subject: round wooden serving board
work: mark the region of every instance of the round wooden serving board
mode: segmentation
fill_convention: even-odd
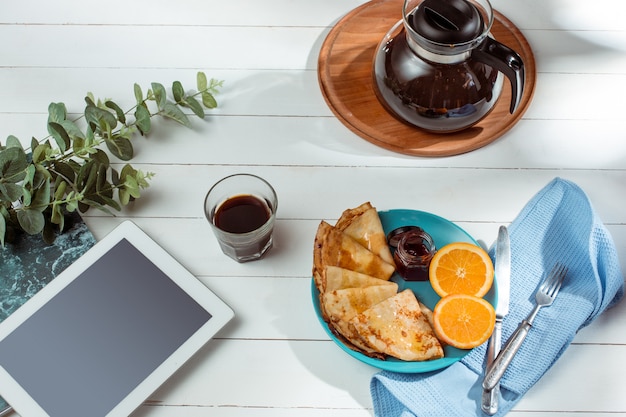
[[[374,91],[373,62],[377,47],[383,37],[402,17],[403,0],[373,0],[358,7],[345,16],[333,27],[323,43],[318,60],[318,76],[322,92],[327,103],[333,112],[348,128],[361,137],[381,147],[400,153],[417,156],[450,156],[472,151],[493,142],[515,125],[525,112],[533,96],[536,80],[536,72],[534,56],[528,43],[522,34],[511,22],[495,10],[495,18],[491,33],[497,40],[513,49],[522,57],[525,67],[526,77],[524,90],[520,105],[513,116],[509,112],[511,96],[510,83],[505,79],[503,91],[491,113],[480,122],[472,127],[456,133],[431,133],[402,122],[387,111],[378,100]]]

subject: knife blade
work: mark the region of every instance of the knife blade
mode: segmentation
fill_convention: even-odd
[[[497,239],[496,246],[495,272],[497,281],[497,290],[496,323],[488,345],[486,362],[488,370],[501,349],[501,336],[502,324],[503,318],[509,313],[510,289],[510,270],[511,266],[510,251],[510,241],[508,233],[508,229],[504,226],[500,226]],[[489,415],[493,415],[498,411],[499,389],[499,384],[492,389],[483,391],[481,406],[483,412]]]

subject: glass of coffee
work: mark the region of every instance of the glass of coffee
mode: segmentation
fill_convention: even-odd
[[[257,176],[250,174],[234,174],[219,181],[210,189],[206,196],[204,206],[205,214],[211,225],[222,250],[225,254],[238,262],[245,262],[259,259],[271,248],[273,241],[272,234],[278,202],[276,192],[268,182]]]

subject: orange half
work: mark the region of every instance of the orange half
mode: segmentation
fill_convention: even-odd
[[[447,245],[438,250],[431,261],[429,268],[429,277],[433,290],[441,297],[451,294],[463,294],[483,297],[492,286],[494,277],[494,266],[487,252],[477,245],[464,242],[456,242]]]
[[[470,349],[478,346],[487,341],[493,331],[496,317],[495,310],[491,304],[482,298],[463,294],[453,294],[442,298],[437,304],[433,312],[433,323],[435,332],[439,340],[449,345],[462,349]]]

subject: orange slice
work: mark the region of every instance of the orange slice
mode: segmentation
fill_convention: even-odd
[[[482,298],[474,296],[461,294],[453,294],[442,298],[437,304],[433,312],[433,324],[435,332],[439,340],[449,345],[462,349],[470,349],[480,345],[488,339],[493,331],[496,317],[495,310],[491,304]]]
[[[431,261],[429,269],[430,282],[434,291],[441,297],[451,294],[463,294],[481,297],[487,293],[493,284],[494,272],[493,264],[487,252],[477,245],[464,242],[456,242],[447,245],[438,250]]]

